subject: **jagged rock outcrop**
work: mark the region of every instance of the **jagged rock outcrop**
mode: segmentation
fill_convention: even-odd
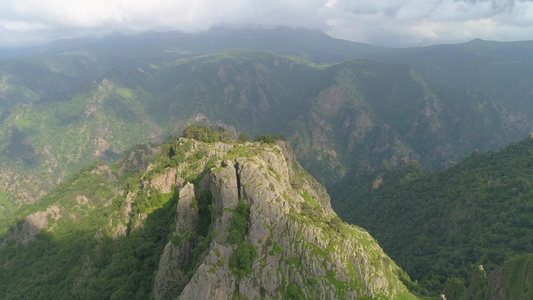
[[[152,180],[151,185],[161,190],[162,193],[168,193],[172,192],[172,185],[176,183],[177,181],[177,171],[173,169],[165,173],[158,176]]]
[[[44,211],[39,211],[31,214],[27,216],[25,220],[19,228],[16,224],[12,226],[12,230],[5,236],[3,244],[5,245],[8,241],[13,240],[25,246],[27,246],[30,241],[34,239],[38,233],[42,230],[48,226],[49,220],[57,220],[62,217],[61,209],[58,205],[54,205],[49,207]]]
[[[373,238],[362,229],[343,223],[332,210],[326,190],[297,163],[289,145],[283,142],[276,144],[254,143],[209,143],[182,138],[165,142],[146,168],[132,175],[130,168],[121,168],[128,163],[122,161],[112,166],[100,161],[63,183],[44,199],[40,210],[29,212],[8,230],[0,246],[0,299],[21,299],[31,294],[33,298],[76,299],[291,299],[358,299],[363,298],[392,299],[414,299],[399,278],[403,272],[386,256]]]
[[[186,274],[183,269],[192,261],[192,251],[194,247],[195,229],[198,225],[198,208],[195,204],[195,195],[194,186],[189,183],[180,190],[178,204],[176,214],[176,225],[172,241],[167,244],[160,262],[159,269],[156,279],[155,290],[155,297],[158,299],[172,299],[176,297],[183,288],[187,282]]]
[[[329,198],[324,188],[298,165],[288,144],[281,142],[277,145],[255,144],[237,145],[233,147],[216,147],[217,151],[207,151],[206,161],[216,154],[215,166],[208,169],[198,185],[186,184],[181,189],[177,207],[176,229],[161,258],[154,288],[155,299],[226,299],[237,296],[243,299],[276,299],[286,297],[303,297],[309,299],[358,299],[364,297],[387,299],[412,297],[398,278],[399,269],[391,259],[385,255],[374,239],[363,229],[343,223],[331,209]],[[212,195],[208,213],[195,208],[194,199],[200,192]],[[201,220],[207,220],[209,227],[207,232],[200,233],[198,222],[208,224]],[[198,150],[206,146],[196,142],[193,150]],[[210,184],[205,184],[207,177]]]
[[[210,190],[213,195],[214,203],[218,208],[222,210],[226,208],[229,209],[236,209],[239,199],[239,193],[238,178],[236,175],[236,170],[232,161],[224,161],[225,167],[219,168],[218,172],[211,172],[211,179]]]

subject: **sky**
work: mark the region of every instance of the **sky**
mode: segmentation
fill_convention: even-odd
[[[533,0],[316,0],[126,0],[0,0],[0,48],[41,45],[53,40],[68,38],[101,36],[115,33],[132,34],[150,31],[165,31],[174,30],[193,33],[203,31],[215,26],[241,27],[246,26],[263,26],[267,27],[286,26],[321,30],[333,37],[388,47],[405,47],[449,43],[461,43],[477,38],[500,41],[533,40]]]

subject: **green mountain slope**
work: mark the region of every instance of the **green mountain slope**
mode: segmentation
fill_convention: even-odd
[[[100,55],[94,52],[66,52],[53,55],[32,56],[14,59],[8,59],[0,60],[0,107],[0,121],[4,120],[18,104],[25,104],[46,102],[65,101],[71,98],[91,82],[98,79],[101,75],[115,68],[134,67],[144,63],[134,59],[117,58],[107,55]]]
[[[439,45],[428,47],[388,50],[373,57],[392,62],[409,64],[430,82],[438,85],[479,91],[490,97],[498,103],[510,108],[517,119],[526,117],[530,120],[533,115],[533,107],[531,103],[533,73],[532,69],[533,59],[532,51],[533,41],[511,42],[503,42],[485,41],[477,39],[466,43],[453,45]]]
[[[530,275],[533,271],[532,267],[532,254],[525,255],[521,255],[510,259],[492,273],[488,280],[488,287],[486,291],[486,299],[526,299],[532,297],[532,284],[529,279]]]
[[[339,200],[334,206],[341,216],[350,222],[366,228],[378,239],[388,253],[423,286],[433,291],[441,291],[448,277],[454,276],[467,281],[472,265],[483,265],[489,273],[506,260],[519,254],[533,252],[531,243],[532,225],[531,210],[533,197],[531,165],[533,150],[533,139],[529,138],[517,143],[513,143],[497,152],[490,151],[483,154],[476,153],[441,173],[425,172],[417,163],[408,163],[401,168],[390,172],[367,173],[364,182],[335,194]]]
[[[42,181],[50,185],[73,173],[80,167],[95,159],[112,158],[137,142],[160,141],[171,134],[178,132],[191,122],[204,122],[221,125],[232,123],[253,135],[261,129],[279,130],[297,108],[294,97],[310,83],[306,80],[321,69],[308,63],[301,63],[269,53],[241,51],[234,51],[229,53],[190,60],[179,61],[167,65],[153,66],[111,72],[105,77],[88,84],[65,99],[58,99],[16,105],[0,127],[0,159],[4,165],[3,172],[6,183],[13,177],[12,173],[31,176],[40,176]],[[33,202],[40,194],[42,187],[21,187],[23,191],[9,197],[14,198],[23,194],[26,202]],[[277,128],[272,128],[269,124],[275,124]],[[270,119],[273,115],[278,119]]]
[[[388,258],[370,235],[362,229],[342,222],[331,209],[327,192],[295,160],[294,155],[285,143],[272,144],[248,143],[244,144],[210,143],[174,138],[162,147],[146,169],[143,164],[156,148],[141,145],[112,166],[98,161],[61,183],[35,205],[20,208],[16,213],[19,219],[4,236],[0,248],[0,298],[5,299],[29,299],[42,298],[65,299],[79,298],[88,299],[208,299],[217,297],[239,299],[306,298],[357,299],[363,298],[386,299],[416,299],[407,290],[401,280],[410,283],[407,275]]]
[[[427,82],[417,73],[406,65],[394,65],[368,60],[356,60],[331,66],[319,81],[316,97],[311,98],[312,108],[297,118],[289,132],[284,132],[293,143],[300,160],[317,178],[331,186],[345,174],[356,176],[359,171],[376,168],[383,164],[396,167],[405,159],[418,161],[426,167],[440,169],[456,162],[458,158],[475,149],[495,149],[510,137],[517,138],[525,133],[518,126],[529,126],[515,121],[509,113],[479,93],[433,86]]]
[[[63,220],[64,211],[54,206],[55,201],[79,206],[72,215],[81,217],[89,214],[90,198],[101,208],[91,216],[90,235],[111,215],[121,220],[108,234],[122,232],[106,242],[110,253],[118,249],[117,237],[128,230],[129,211],[120,216],[115,211],[123,200],[107,202],[128,183],[136,184],[129,174],[148,161],[145,156],[130,152],[128,157],[136,161],[125,174],[119,164],[97,177],[91,170],[105,167],[106,163],[99,163],[70,179],[80,169],[98,159],[112,161],[138,142],[163,141],[192,123],[226,127],[235,138],[239,134],[281,133],[289,140],[303,166],[332,191],[333,203],[346,219],[370,229],[393,257],[431,293],[439,293],[454,275],[461,282],[468,283],[473,264],[483,264],[490,273],[506,259],[524,252],[533,252],[527,242],[529,226],[528,157],[515,160],[508,150],[475,156],[442,173],[426,173],[423,168],[443,169],[476,149],[486,151],[519,139],[531,131],[531,42],[499,43],[476,40],[465,44],[388,50],[336,40],[316,32],[278,28],[273,30],[233,30],[217,29],[202,35],[185,35],[177,33],[149,33],[131,37],[115,36],[97,40],[63,41],[40,50],[47,55],[0,60],[0,220],[5,232],[15,217],[23,217],[17,227],[31,237],[35,232],[27,224]],[[126,263],[130,256],[114,258],[80,248],[65,250],[77,260],[102,258],[101,264],[125,265],[140,272],[129,281],[142,289],[131,292],[143,298],[152,288],[154,266],[142,266],[144,258],[152,264],[166,242],[164,235],[173,218],[164,208],[154,215],[154,240],[144,253]],[[150,211],[175,204],[179,196],[176,191],[156,200],[139,200],[139,208]],[[106,271],[92,279],[91,287],[115,285],[110,278],[125,282],[125,275]],[[53,285],[44,274],[32,269],[25,277],[37,278],[30,285],[40,294]],[[50,278],[63,284],[52,289],[75,285],[90,269],[67,278],[66,271]],[[20,255],[16,264],[6,265],[8,272],[17,272],[14,267],[42,254],[44,250]],[[298,289],[286,282],[284,293],[298,294]],[[525,142],[510,146],[522,157]],[[370,56],[390,63],[366,59],[344,60],[355,56]],[[124,251],[138,255],[132,242]],[[334,285],[338,284],[327,271],[325,280]],[[53,251],[49,261],[37,263],[55,265]],[[153,148],[142,148],[140,152],[153,155]],[[19,250],[9,250],[5,257],[12,258]],[[234,47],[270,50],[274,52],[239,49]],[[176,288],[160,284],[173,294]],[[73,186],[71,195],[62,188]],[[117,291],[107,287],[107,296]],[[58,184],[52,195],[44,196]],[[141,234],[138,239],[151,239]],[[316,63],[338,62],[330,65]]]
[[[488,299],[492,300],[501,299],[527,299],[531,298],[531,283],[529,279],[533,270],[531,263],[532,254],[522,254],[507,260],[500,266],[488,275],[482,266],[475,267],[469,280],[465,282],[458,278],[450,278],[447,282],[443,293],[447,299],[455,300],[482,299]]]
[[[233,50],[222,53],[179,60],[163,64],[114,70],[63,97],[17,104],[10,112],[0,127],[0,160],[3,164],[2,178],[7,183],[16,174],[27,179],[17,181],[7,196],[12,202],[33,202],[49,187],[93,160],[112,158],[137,142],[160,141],[172,134],[178,134],[187,124],[199,122],[217,126],[222,125],[235,135],[243,131],[252,136],[262,132],[281,133],[292,142],[299,158],[312,173],[329,186],[348,173],[368,168],[375,168],[384,162],[394,167],[403,159],[419,159],[425,166],[442,167],[474,149],[491,149],[523,134],[523,127],[528,128],[528,123],[514,120],[509,113],[477,93],[433,87],[408,67],[367,60],[356,60],[334,65],[316,65],[308,61],[276,55],[270,52],[243,50]],[[30,176],[41,178],[32,187]]]

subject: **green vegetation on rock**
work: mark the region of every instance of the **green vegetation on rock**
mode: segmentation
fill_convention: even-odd
[[[133,172],[126,158],[142,161],[142,154],[130,153],[113,165],[100,161],[86,167],[57,186],[38,203],[19,207],[6,225],[10,230],[4,234],[0,254],[1,267],[0,297],[4,299],[39,298],[70,299],[74,298],[99,299],[195,298],[200,293],[213,296],[255,298],[268,295],[276,298],[301,299],[331,295],[343,299],[353,294],[396,299],[414,299],[398,276],[400,270],[365,231],[342,222],[331,210],[325,190],[290,157],[294,156],[285,142],[232,144],[206,142],[179,137],[169,139],[147,167]],[[297,188],[290,184],[288,167],[298,172],[300,184]],[[313,214],[297,215],[304,208],[304,203],[313,208]],[[146,153],[147,147],[137,146],[132,151]],[[172,162],[175,155],[184,157]]]

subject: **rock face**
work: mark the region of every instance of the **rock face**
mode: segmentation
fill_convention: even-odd
[[[206,143],[185,139],[170,139],[145,169],[142,157],[130,166],[124,161],[112,167],[98,162],[75,177],[66,181],[43,202],[41,210],[28,213],[9,229],[0,245],[0,299],[21,299],[31,294],[34,298],[73,299],[322,299],[414,299],[399,278],[404,273],[386,256],[373,238],[362,229],[343,223],[331,208],[329,197],[325,189],[297,163],[289,144],[246,143],[242,144]],[[35,273],[47,265],[47,270]]]
[[[179,198],[176,217],[176,225],[174,234],[175,238],[166,245],[159,267],[159,271],[156,278],[155,291],[155,297],[158,299],[172,299],[180,293],[187,281],[183,269],[192,259],[193,242],[194,236],[186,236],[194,234],[194,230],[198,225],[198,208],[194,205],[195,197],[194,186],[189,183],[182,188],[179,194]],[[179,238],[180,242],[174,242]]]
[[[226,299],[234,297],[245,299],[271,299],[303,297],[307,299],[357,299],[365,297],[384,299],[414,299],[398,278],[400,270],[390,258],[386,256],[373,238],[363,229],[343,223],[331,209],[329,197],[324,189],[295,162],[293,152],[287,144],[280,142],[276,145],[256,144],[225,146],[217,145],[216,149],[209,149],[210,146],[195,142],[193,149],[204,149],[206,167],[196,184],[175,182],[176,186],[181,186],[176,215],[176,228],[161,257],[154,287],[155,299]],[[215,161],[214,167],[208,166],[207,161]],[[166,192],[166,187],[157,187]]]
[[[50,219],[57,220],[62,217],[60,207],[56,205],[47,208],[46,211],[41,211],[33,213],[27,216],[25,220],[20,228],[15,224],[13,227],[13,231],[8,232],[4,239],[3,246],[10,240],[14,240],[23,245],[27,246],[30,241],[34,239],[39,232],[47,227]]]

